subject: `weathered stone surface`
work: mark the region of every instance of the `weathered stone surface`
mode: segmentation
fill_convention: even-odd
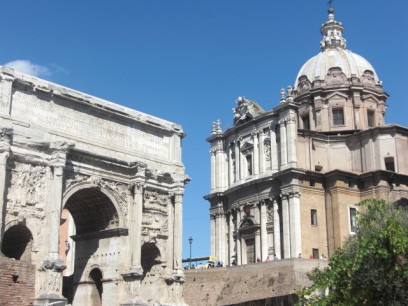
[[[0,205],[1,251],[7,256],[35,265],[35,305],[65,304],[80,305],[149,305],[158,304],[183,305],[182,288],[184,277],[181,271],[181,209],[184,186],[188,180],[181,159],[181,141],[185,134],[179,125],[94,97],[2,67],[0,71]]]
[[[316,267],[325,267],[328,261],[303,259],[287,259],[268,262],[238,266],[206,269],[186,270],[186,281],[184,287],[184,300],[190,305],[231,305],[246,302],[290,295],[310,284],[306,274]]]

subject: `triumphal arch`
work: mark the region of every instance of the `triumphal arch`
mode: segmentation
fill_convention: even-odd
[[[35,305],[183,305],[182,294],[183,273],[181,269],[182,229],[182,201],[185,184],[188,180],[181,159],[181,141],[184,135],[181,126],[53,83],[19,73],[9,68],[0,67],[0,200],[1,256],[29,262],[35,265]]]

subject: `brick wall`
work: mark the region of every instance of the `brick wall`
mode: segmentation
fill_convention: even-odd
[[[35,290],[35,266],[29,263],[8,258],[0,254],[0,306],[24,306],[33,305]]]
[[[283,297],[294,293],[310,283],[306,275],[307,272],[311,271],[314,267],[327,265],[327,261],[304,259],[287,259],[275,261],[258,263],[241,266],[195,270],[185,270],[186,281],[184,285],[183,293],[185,302],[189,305],[231,305],[251,301],[256,301],[262,299],[269,299],[275,297]]]

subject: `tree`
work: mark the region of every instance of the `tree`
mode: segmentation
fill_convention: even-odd
[[[389,203],[382,200],[366,200],[358,204],[365,213],[358,214],[358,225],[357,234],[349,237],[343,248],[338,249],[329,260],[328,267],[322,270],[315,269],[309,274],[309,278],[313,281],[313,285],[297,293],[300,299],[299,304],[320,306],[331,305],[396,305],[408,305],[408,210],[405,204]]]

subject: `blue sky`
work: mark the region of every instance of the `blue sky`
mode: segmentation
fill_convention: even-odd
[[[232,109],[238,96],[244,96],[261,104],[264,109],[271,109],[279,102],[279,88],[294,84],[296,75],[305,61],[319,52],[320,25],[327,20],[327,0],[296,0],[288,1],[254,0],[186,0],[54,1],[4,1],[1,5],[2,17],[0,55],[0,65],[17,60],[25,60],[24,68],[31,68],[33,73],[53,82],[181,124],[187,134],[183,141],[183,159],[187,174],[193,179],[186,187],[183,208],[183,259],[189,256],[188,237],[193,236],[192,256],[209,256],[210,231],[208,204],[202,197],[210,192],[210,165],[209,146],[205,139],[210,136],[212,122],[221,119],[224,130],[232,125]],[[408,105],[406,90],[408,83],[407,1],[334,0],[335,19],[344,23],[348,49],[366,58],[374,67],[389,96],[386,122],[408,125]]]

